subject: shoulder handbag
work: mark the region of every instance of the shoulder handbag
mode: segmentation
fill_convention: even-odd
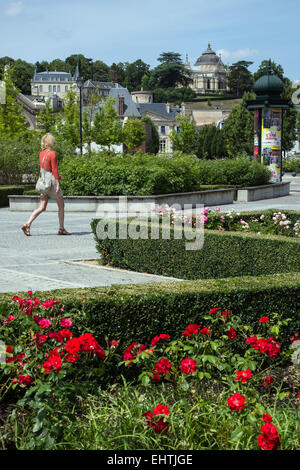
[[[42,165],[42,166],[40,170],[40,176],[36,184],[36,191],[40,193],[48,192],[51,188],[53,180],[51,172],[46,170],[43,167],[44,161],[47,154],[47,152],[43,158]]]

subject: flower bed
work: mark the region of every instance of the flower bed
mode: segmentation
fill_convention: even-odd
[[[137,338],[129,344],[120,341],[118,337],[106,337],[105,341],[83,327],[77,312],[68,312],[65,305],[54,299],[42,300],[29,293],[24,299],[16,295],[5,316],[1,316],[1,336],[6,344],[6,358],[1,367],[2,396],[18,403],[11,420],[18,414],[23,425],[18,429],[24,438],[19,448],[80,448],[80,433],[91,432],[89,414],[82,404],[75,406],[76,397],[80,396],[84,403],[100,398],[114,383],[125,397],[128,380],[141,391],[134,428],[124,437],[135,443],[137,435],[140,442],[145,442],[143,448],[176,448],[183,439],[182,420],[190,418],[201,411],[206,422],[208,416],[203,408],[204,397],[217,387],[219,404],[223,420],[227,421],[227,434],[208,428],[201,445],[216,449],[227,448],[242,448],[270,450],[296,448],[299,443],[296,425],[299,400],[299,372],[294,360],[296,379],[284,384],[281,374],[282,368],[291,366],[300,338],[296,335],[289,339],[289,343],[284,347],[281,341],[283,332],[293,320],[277,314],[257,316],[253,326],[244,323],[240,317],[225,309],[215,306],[207,311],[200,323],[181,324],[181,334],[173,338],[166,332],[160,332],[143,343]],[[163,392],[159,402],[149,405],[157,394],[155,388]],[[67,439],[73,422],[76,433],[72,442]],[[289,412],[292,419],[288,425],[281,417]],[[173,400],[177,390],[181,395],[181,405]],[[6,439],[13,439],[8,420]],[[121,441],[119,433],[110,440],[113,449],[115,440]],[[121,426],[124,409],[118,418]],[[85,424],[77,431],[79,421]],[[193,444],[197,438],[188,436]]]

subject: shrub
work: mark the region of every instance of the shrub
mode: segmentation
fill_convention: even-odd
[[[33,184],[38,178],[40,166],[39,165],[40,142],[41,136],[37,133],[32,133],[26,137],[18,139],[0,139],[0,181],[4,184],[10,185],[15,184],[23,184],[26,177],[26,182]],[[74,154],[74,149],[66,142],[58,140],[55,147],[57,155],[58,162],[61,162],[66,155],[70,156]]]
[[[294,158],[286,159],[288,158],[283,158],[282,163],[284,172],[293,172],[300,173],[300,159],[298,158]]]
[[[111,221],[112,225],[116,223],[116,238],[100,240],[97,236],[97,218],[91,224],[96,240],[96,248],[101,255],[103,262],[123,268],[141,272],[146,272],[159,275],[170,276],[181,279],[220,278],[235,276],[257,276],[282,272],[298,272],[300,263],[300,245],[299,240],[281,236],[267,235],[262,236],[253,233],[225,232],[205,230],[204,243],[202,249],[186,250],[186,244],[185,231],[181,228],[170,226],[170,239],[163,239],[161,225],[158,239],[151,239],[151,224],[146,223],[148,219],[128,221],[127,228],[134,227],[133,223],[140,223],[139,232],[145,231],[142,235],[136,234],[138,238],[128,237],[124,239],[119,239],[119,227],[126,222]]]
[[[219,185],[248,186],[266,184],[269,178],[269,171],[259,164],[248,160],[233,160],[201,161],[194,157],[176,151],[171,158],[164,156],[157,156],[138,153],[134,155],[120,155],[114,156],[101,154],[97,157],[80,157],[64,158],[60,170],[65,179],[61,184],[63,190],[66,195],[87,195],[91,196],[112,195],[149,195],[198,191],[202,185]]]
[[[33,186],[29,185],[22,185],[18,186],[14,185],[16,186],[0,186],[0,207],[6,207],[9,205],[9,201],[8,196],[11,195],[19,195],[31,193],[36,192],[33,190]]]

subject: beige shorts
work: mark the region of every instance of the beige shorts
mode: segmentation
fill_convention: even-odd
[[[53,175],[52,176],[52,184],[50,190],[44,193],[41,193],[40,196],[41,199],[46,197],[47,196],[51,199],[57,199],[64,196],[63,195],[61,188],[57,194],[56,191],[56,181]]]

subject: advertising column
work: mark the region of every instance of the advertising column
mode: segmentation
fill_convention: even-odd
[[[281,137],[282,115],[282,109],[276,109],[264,108],[262,111],[262,121],[261,144],[261,162],[269,168],[271,172],[271,177],[270,182],[280,182],[281,166]]]

